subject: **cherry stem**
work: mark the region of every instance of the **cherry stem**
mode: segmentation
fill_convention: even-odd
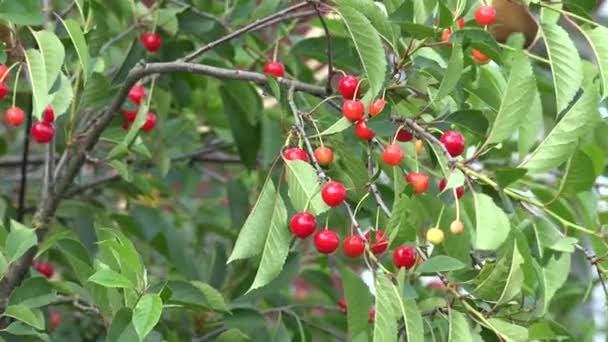
[[[319,188],[320,184],[321,183],[317,183],[314,188],[312,192],[312,195],[308,198],[304,208],[303,211],[303,212],[307,212],[307,210],[311,202],[311,201]]]
[[[277,40],[274,47],[273,52],[272,61],[275,62],[277,58],[278,53],[279,43],[280,40]]]
[[[435,228],[439,228],[443,214],[444,213],[445,205],[442,205],[442,206],[437,222],[435,226]]]
[[[11,65],[0,79],[0,82],[4,82],[5,78],[9,75],[11,70],[15,67],[17,66],[21,66],[21,64],[20,62],[16,62]]]
[[[356,86],[355,89],[353,97],[353,101],[357,100],[357,94],[361,85],[363,81],[366,81],[366,78],[362,78],[362,79],[358,81]]]
[[[12,106],[13,107],[15,107],[16,101],[17,88],[22,68],[22,64],[19,64],[16,75],[15,80],[13,87]]]
[[[357,204],[355,208],[353,216],[356,217],[357,214],[362,204],[367,198],[369,196],[369,192],[363,196]]]
[[[457,192],[457,188],[453,188],[453,192],[455,204],[456,212],[456,220],[460,220],[459,200],[458,197]],[[446,181],[447,183],[447,180]]]

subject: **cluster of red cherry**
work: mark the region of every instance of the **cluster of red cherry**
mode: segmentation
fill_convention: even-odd
[[[476,9],[474,17],[476,22],[480,25],[485,26],[493,25],[495,23],[496,15],[496,11],[494,7],[485,5],[486,6],[481,6]],[[486,64],[490,62],[490,58],[478,50],[476,49],[472,49],[472,56],[475,61],[479,64]],[[442,34],[441,40],[446,43],[447,47],[452,47],[453,43],[448,42],[452,32],[450,28],[445,28]],[[461,30],[465,24],[463,17],[458,20],[458,25]]]
[[[136,85],[131,88],[127,97],[138,106],[133,110],[122,109],[121,112],[125,120],[122,126],[124,130],[129,130],[131,125],[135,120],[137,116],[141,102],[146,96],[146,89],[140,85]],[[155,127],[156,123],[156,115],[152,112],[148,112],[146,115],[146,119],[144,124],[141,128],[142,131],[147,132],[151,131]]]

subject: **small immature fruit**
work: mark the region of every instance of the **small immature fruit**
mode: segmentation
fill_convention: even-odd
[[[54,269],[51,263],[47,262],[41,262],[36,264],[36,270],[43,275],[48,278],[51,278],[54,272]]]
[[[366,240],[371,243],[371,249],[374,254],[377,255],[384,253],[387,250],[389,242],[386,238],[384,232],[380,230],[374,231],[368,231],[365,235]],[[370,232],[374,232],[373,243],[372,241],[372,237]]]
[[[53,123],[55,119],[54,110],[52,106],[52,105],[49,104],[45,110],[42,117],[43,121],[51,123]]]
[[[162,40],[160,36],[156,33],[152,32],[144,33],[141,37],[141,41],[143,45],[148,52],[155,52],[159,50],[161,46]]]
[[[364,106],[362,102],[354,100],[346,100],[342,107],[342,112],[345,118],[352,122],[356,122],[362,118],[365,112]]]
[[[264,66],[263,70],[265,74],[274,75],[272,76],[279,77],[283,77],[285,72],[285,68],[283,64],[281,62],[275,61],[268,61]]]
[[[342,96],[346,99],[353,99],[360,96],[361,88],[356,86],[358,86],[359,82],[357,78],[351,75],[346,75],[341,78],[338,85],[338,89]],[[355,91],[358,92],[355,98]]]
[[[311,214],[307,212],[300,212],[295,214],[292,218],[290,222],[290,227],[293,234],[297,237],[302,239],[307,237],[311,235],[315,230],[317,225],[316,218]]]
[[[345,299],[343,298],[341,298],[338,302],[337,304],[341,312],[346,313],[347,309],[347,305]]]
[[[0,64],[0,82],[8,82],[10,78],[10,73],[8,72],[8,68],[6,65],[2,64]]]
[[[410,172],[406,177],[406,182],[412,184],[414,193],[419,194],[426,192],[428,190],[429,182],[429,178],[427,174],[420,172]]]
[[[424,150],[424,145],[422,141],[423,140],[416,140],[415,143],[415,148],[417,155],[420,155]]]
[[[400,142],[408,142],[412,140],[413,139],[413,135],[411,133],[404,129],[400,129],[396,136],[396,140]]]
[[[461,234],[464,230],[464,226],[462,222],[458,220],[454,220],[450,225],[450,231],[454,234]]]
[[[359,120],[355,125],[355,133],[358,138],[362,140],[367,141],[372,140],[375,136],[375,132],[367,127],[366,122],[366,120]]]
[[[317,160],[319,165],[324,167],[328,166],[332,163],[333,159],[333,151],[329,148],[325,146],[320,146],[315,149],[314,153],[315,157]]]
[[[376,308],[372,307],[369,309],[368,316],[368,323],[373,323],[375,320],[375,309]]]
[[[144,132],[148,132],[150,131],[155,127],[156,123],[156,115],[152,112],[148,112],[146,118],[146,120],[143,126],[142,125],[142,129]]]
[[[18,107],[10,107],[5,113],[5,120],[9,125],[14,126],[19,126],[23,123],[25,115],[23,111],[23,110]]]
[[[383,99],[378,99],[374,101],[369,103],[368,110],[371,116],[373,117],[379,114],[383,109],[387,102]]]
[[[341,204],[345,200],[346,196],[346,190],[343,184],[335,181],[330,181],[323,187],[321,195],[322,195],[322,198],[327,205],[331,207],[335,207]]]
[[[340,241],[338,234],[331,230],[325,229],[317,232],[314,237],[314,243],[317,250],[321,253],[326,254],[330,254],[334,252],[338,248]]]
[[[350,235],[344,239],[342,247],[345,255],[355,258],[360,256],[364,253],[365,249],[365,242],[362,238],[357,235]]]
[[[51,330],[55,330],[60,324],[61,320],[60,314],[56,312],[51,312],[50,315],[50,326]]]
[[[464,152],[465,148],[465,140],[461,133],[454,131],[447,131],[443,133],[440,139],[441,142],[445,147],[449,153],[452,157],[456,157],[460,155]]]
[[[461,186],[456,188],[456,195],[459,200],[463,195],[465,190],[464,186]],[[439,187],[439,191],[442,192],[443,192],[447,184],[445,177],[440,180]]]
[[[388,165],[392,166],[396,166],[400,164],[403,160],[404,156],[404,154],[400,147],[396,144],[388,144],[383,152],[382,157],[383,161]]]
[[[453,43],[449,42],[449,39],[451,35],[451,31],[449,28],[445,28],[442,34],[441,40],[442,42],[446,42],[446,44],[448,47],[452,47],[453,45]]]
[[[475,20],[481,25],[485,25],[483,26],[495,24],[494,23],[496,18],[496,11],[494,7],[492,6],[481,6],[476,9],[475,14]]]
[[[128,96],[131,100],[132,101],[138,105],[140,104],[142,100],[146,95],[146,91],[144,87],[140,85],[134,85],[130,90]],[[137,109],[135,112],[137,113]]]
[[[435,245],[440,244],[444,241],[444,234],[442,230],[438,228],[434,227],[427,230],[426,237],[428,241]]]
[[[300,148],[294,147],[288,149],[284,151],[283,155],[286,160],[301,160],[307,162],[309,162],[309,158],[305,151]]]
[[[490,58],[476,49],[472,49],[472,55],[476,63],[481,64],[487,64],[490,62]]]
[[[393,261],[396,267],[399,268],[405,267],[406,269],[410,269],[415,265],[416,261],[416,251],[414,247],[408,246],[399,246],[393,253]]]
[[[460,29],[464,28],[465,24],[465,22],[464,18],[459,18],[458,21],[458,26]]]
[[[31,128],[31,135],[34,140],[38,143],[42,144],[50,142],[54,138],[55,130],[53,124],[44,121],[40,121],[33,124]]]
[[[9,90],[8,86],[4,82],[0,82],[0,100],[4,99],[8,94]]]

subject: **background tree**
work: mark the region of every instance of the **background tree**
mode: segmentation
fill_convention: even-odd
[[[602,116],[608,91],[608,29],[593,16],[600,4],[594,1],[360,0],[320,1],[98,0],[54,1],[23,0],[1,2],[0,104],[5,116],[0,152],[2,228],[0,232],[0,340],[114,341],[385,341],[590,341],[605,336],[606,275],[608,270],[605,204],[606,124]]]

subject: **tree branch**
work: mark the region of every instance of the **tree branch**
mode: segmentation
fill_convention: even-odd
[[[327,41],[327,50],[328,66],[327,64],[328,69],[328,73],[326,87],[326,95],[331,94],[333,90],[331,85],[331,81],[333,73],[333,58],[332,41],[330,32],[326,22],[319,8],[317,3],[315,3],[311,0],[306,0],[311,3],[320,21],[325,32],[326,37]]]
[[[27,169],[28,159],[30,140],[30,131],[32,123],[32,116],[31,112],[25,115],[27,116],[26,123],[24,129],[23,151],[20,163],[21,169],[21,177],[19,194],[18,201],[18,206],[16,219],[20,222],[23,220],[25,207],[25,201],[27,182]]]

